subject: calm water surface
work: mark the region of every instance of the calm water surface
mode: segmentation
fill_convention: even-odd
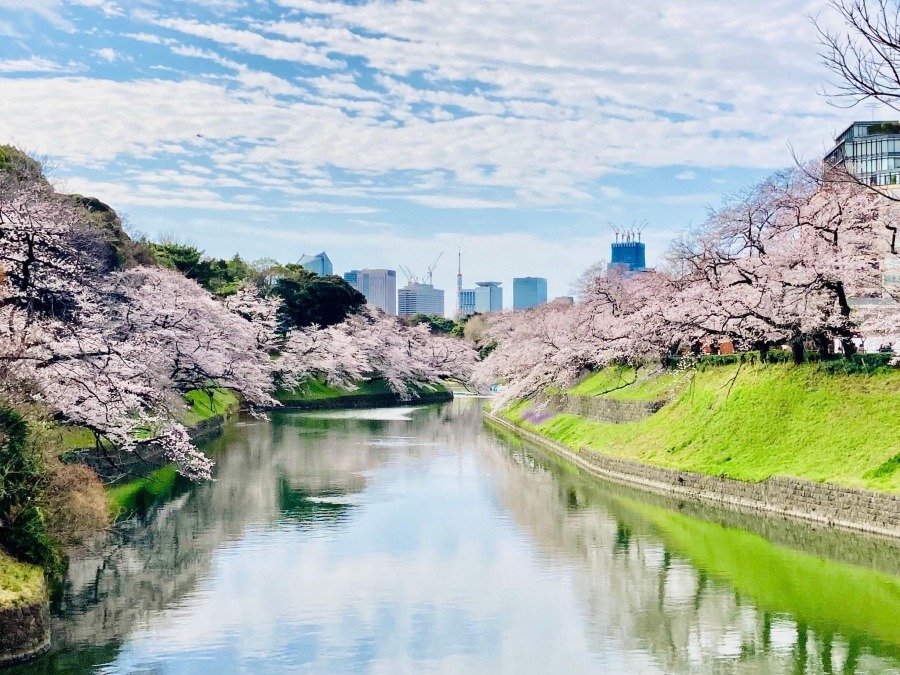
[[[900,673],[900,555],[894,544],[668,502],[588,479],[482,427],[479,402],[469,400],[432,408],[309,415],[280,413],[270,422],[250,421],[236,425],[207,449],[217,459],[217,481],[196,487],[177,483],[167,497],[122,525],[111,539],[72,563],[67,592],[54,625],[55,652],[14,673],[733,673]]]

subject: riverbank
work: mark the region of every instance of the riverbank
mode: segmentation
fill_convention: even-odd
[[[665,374],[659,378],[635,378],[633,373],[608,371],[594,375],[567,392],[548,397],[539,403],[525,401],[491,418],[493,422],[525,435],[597,476],[691,499],[894,536],[900,536],[900,440],[896,433],[900,412],[900,371],[882,371],[869,375],[829,375],[817,366],[742,366],[710,368],[690,374]],[[600,419],[619,400],[631,411],[634,403],[659,403],[658,412],[646,411],[640,420],[617,423]],[[576,408],[594,419],[570,412]],[[601,409],[592,404],[602,398]]]
[[[47,587],[43,571],[40,567],[16,561],[0,551],[0,667],[29,659],[46,651],[50,645],[50,620]]]
[[[278,410],[319,410],[349,408],[397,407],[411,405],[424,405],[448,402],[453,399],[453,393],[446,386],[439,384],[426,388],[415,388],[408,397],[404,397],[390,389],[389,385],[383,380],[370,380],[357,383],[352,391],[329,386],[319,381],[311,380],[301,390],[295,391],[280,390],[276,394],[276,398],[282,405]]]

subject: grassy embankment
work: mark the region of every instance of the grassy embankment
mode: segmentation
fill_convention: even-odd
[[[565,413],[532,423],[524,419],[532,405],[526,401],[503,413],[511,421],[579,451],[586,449],[664,467],[757,482],[778,475],[900,494],[900,370],[883,370],[874,374],[831,375],[815,364],[800,366],[787,365],[743,366],[735,379],[738,366],[721,366],[685,374],[666,373],[660,376],[635,378],[633,371],[610,369],[590,376],[567,393],[584,396],[602,395],[619,400],[670,400],[657,414],[637,423],[615,424],[587,420]]]
[[[25,606],[44,600],[47,594],[44,572],[39,566],[17,561],[0,551],[0,610],[15,607]]]
[[[303,387],[297,390],[279,390],[276,394],[276,399],[285,404],[302,401],[323,400],[351,396],[361,396],[390,394],[394,393],[385,380],[378,379],[374,380],[367,380],[356,383],[355,389],[349,390],[330,386],[318,380],[314,379],[306,382]],[[443,385],[435,385],[428,389],[417,389],[413,394],[448,391]]]

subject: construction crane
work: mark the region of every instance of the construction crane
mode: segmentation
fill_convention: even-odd
[[[407,267],[403,265],[398,265],[399,268],[404,274],[407,278],[407,282],[410,284],[417,284],[418,280],[417,276]]]
[[[427,284],[433,285],[433,273],[443,255],[442,251],[432,265],[427,268],[426,279],[427,277]]]
[[[432,265],[427,268],[426,274],[423,278],[424,282],[429,285],[433,285],[433,273],[437,266],[443,254],[442,251]],[[398,265],[399,268],[407,278],[408,283],[415,284],[419,284],[419,277],[414,273],[413,273],[409,267],[402,265]]]

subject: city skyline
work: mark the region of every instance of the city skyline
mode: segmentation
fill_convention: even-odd
[[[549,297],[568,295],[582,270],[609,257],[610,223],[646,222],[647,265],[653,267],[676,234],[703,219],[709,206],[795,160],[823,157],[852,119],[885,118],[884,112],[835,109],[819,92],[829,75],[818,58],[818,35],[808,16],[815,13],[825,27],[838,20],[810,0],[764,0],[744,8],[705,0],[686,6],[625,5],[605,0],[590,5],[566,0],[549,14],[541,4],[487,5],[470,0],[406,2],[393,5],[297,0],[151,2],[147,0],[45,0],[29,3],[0,0],[0,85],[0,139],[47,158],[53,181],[63,190],[96,197],[127,216],[133,227],[153,238],[168,234],[195,244],[212,257],[297,259],[283,253],[327,250],[342,271],[372,266],[425,270],[438,251],[465,249],[464,277],[510,280],[523,274],[547,277]],[[445,260],[433,275],[435,285],[454,297],[456,266]],[[613,34],[603,28],[613,22],[621,28]]]

